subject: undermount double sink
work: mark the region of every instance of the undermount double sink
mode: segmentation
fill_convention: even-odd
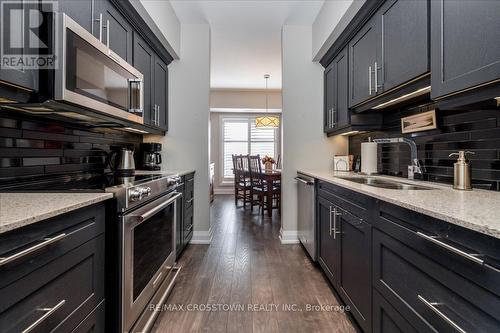
[[[338,178],[374,187],[387,189],[402,190],[432,190],[435,188],[418,185],[412,184],[396,181],[385,179],[381,179],[376,177],[364,176],[357,176],[355,177],[338,177]]]

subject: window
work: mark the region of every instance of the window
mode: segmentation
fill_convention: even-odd
[[[221,125],[222,143],[222,148],[223,178],[234,178],[233,171],[232,154],[239,154],[247,155],[247,154],[264,156],[267,155],[276,158],[278,153],[278,143],[279,129],[267,128],[255,128],[255,116],[249,117],[222,117]]]

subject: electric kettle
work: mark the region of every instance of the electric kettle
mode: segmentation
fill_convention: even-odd
[[[118,146],[113,146],[108,156],[108,163],[110,168],[116,176],[133,176],[135,172],[135,168],[134,153],[132,149],[126,147]]]

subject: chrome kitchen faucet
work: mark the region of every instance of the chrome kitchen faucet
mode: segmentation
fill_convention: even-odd
[[[397,138],[386,138],[376,139],[372,140],[378,144],[383,143],[405,143],[409,145],[411,150],[411,157],[412,165],[408,165],[408,179],[413,180],[415,173],[421,174],[425,171],[423,167],[418,159],[417,154],[417,147],[414,141],[401,137]]]

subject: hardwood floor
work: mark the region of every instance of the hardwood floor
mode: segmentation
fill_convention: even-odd
[[[356,332],[345,314],[339,311],[307,311],[307,305],[339,305],[321,272],[309,259],[300,245],[281,245],[279,239],[280,222],[278,214],[273,214],[272,222],[267,216],[262,217],[255,208],[252,214],[249,209],[235,208],[233,196],[216,196],[211,212],[214,234],[211,245],[188,245],[179,262],[183,268],[176,285],[168,300],[169,304],[178,306],[161,313],[156,321],[153,333],[174,332],[178,333],[189,332],[336,332]],[[232,312],[223,308],[218,311],[194,311],[194,306],[203,306],[207,304],[216,304],[213,306],[241,306],[244,311],[234,307]],[[285,304],[298,311],[285,311]],[[263,311],[265,306],[272,311]]]

